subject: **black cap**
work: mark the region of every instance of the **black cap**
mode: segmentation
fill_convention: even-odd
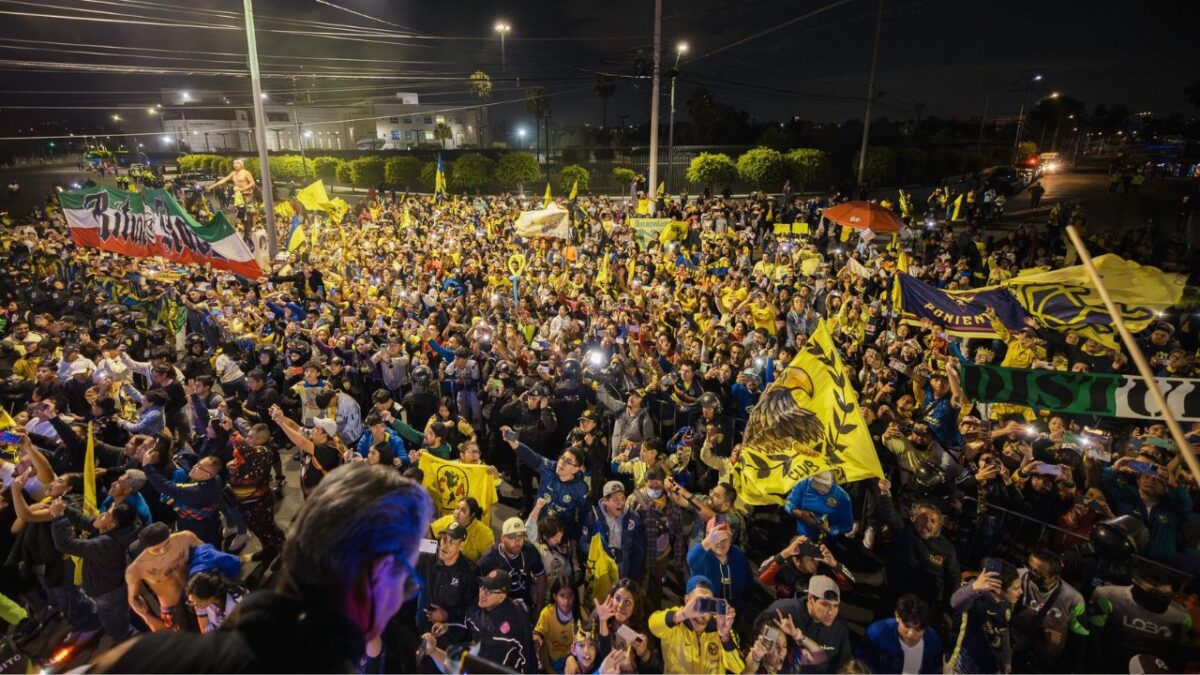
[[[479,583],[480,587],[489,591],[496,592],[507,592],[510,587],[510,577],[507,571],[499,569],[494,569],[484,576],[480,578]]]
[[[156,546],[161,544],[167,541],[170,535],[170,529],[165,523],[157,522],[149,525],[142,529],[134,546],[135,550],[139,553],[149,547]]]
[[[456,521],[451,521],[451,522],[442,533],[442,536],[446,536],[461,541],[465,540],[467,537],[467,528]]]

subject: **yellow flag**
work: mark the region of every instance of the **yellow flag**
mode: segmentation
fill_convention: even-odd
[[[486,523],[491,507],[498,501],[496,483],[488,464],[467,464],[456,461],[443,460],[427,452],[422,452],[418,465],[424,474],[423,484],[430,494],[438,511],[438,516],[450,514],[462,499],[473,496],[484,511]]]
[[[850,239],[854,231],[853,228],[843,226],[841,230],[840,239],[841,242],[848,242]]]
[[[577,198],[578,194],[578,179],[573,184],[573,185],[568,197],[568,201],[573,201]]]
[[[661,197],[666,194],[665,181],[661,181],[657,189],[657,196]]]
[[[777,235],[784,235],[791,234],[792,230],[792,224],[788,223],[774,223],[773,231]]]
[[[954,201],[954,207],[951,219],[952,221],[956,221],[959,219],[960,211],[963,201],[964,195],[960,194]]]
[[[5,408],[0,407],[0,430],[15,426],[16,426],[16,423]]]
[[[806,235],[810,233],[810,228],[807,221],[800,221],[793,224],[791,230],[792,234],[801,235]]]
[[[307,210],[314,211],[326,210],[326,206],[330,201],[324,185],[323,181],[319,180],[304,188],[297,193],[296,198]]]
[[[240,190],[234,190],[234,197],[233,204],[235,207],[240,206],[244,206],[245,204],[244,196],[242,194]]]
[[[901,215],[904,217],[910,217],[911,213],[911,207],[902,189],[897,191],[899,195],[898,200],[901,211]]]
[[[1096,289],[1082,264],[1055,270],[1028,269],[1001,283],[1015,295],[1022,306],[1043,325],[1062,331],[1076,332],[1112,348],[1118,345],[1113,324]],[[1128,328],[1135,333],[1144,329],[1157,319],[1157,313],[1179,303],[1186,284],[1186,277],[1126,260],[1114,254],[1106,254],[1094,258],[1094,264]]]
[[[400,226],[402,229],[406,229],[412,226],[413,223],[411,214],[409,210],[405,208],[401,221]]]
[[[610,282],[609,263],[610,265],[609,256],[606,252],[602,256],[596,278],[596,284],[606,284]]]
[[[334,198],[326,205],[329,215],[331,224],[341,225],[345,215],[349,212],[350,208],[349,204],[342,198]]]
[[[850,375],[834,347],[827,322],[823,320],[791,363],[767,389],[751,412],[746,428],[740,461],[732,473],[733,484],[745,503],[752,505],[783,504],[793,486],[799,481],[822,471],[831,470],[840,484],[884,475],[873,442],[861,413]]]
[[[619,578],[619,569],[613,558],[604,548],[601,536],[598,534],[593,536],[589,548],[585,571],[585,591],[584,606],[592,606],[594,601],[603,601]]]
[[[89,422],[88,427],[88,435],[83,468],[83,514],[93,516],[98,514],[96,487],[95,460],[94,458],[95,444],[93,423]]]
[[[544,208],[550,204],[552,200],[551,186],[548,180],[546,186],[543,205]]]

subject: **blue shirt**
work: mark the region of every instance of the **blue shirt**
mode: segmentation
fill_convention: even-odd
[[[923,420],[929,427],[933,438],[944,448],[953,448],[960,447],[962,443],[961,435],[958,429],[958,407],[953,405],[949,394],[935,399],[931,390],[926,389],[925,394]]]
[[[138,519],[141,523],[143,527],[154,522],[145,500],[140,492],[134,493],[125,498],[124,503],[128,504],[134,508]],[[99,508],[99,512],[104,512],[109,510],[113,503],[113,499],[110,495],[101,504]]]
[[[755,579],[755,575],[743,550],[736,545],[732,545],[727,555],[727,562],[722,564],[713,553],[704,549],[702,543],[696,543],[689,550],[686,559],[690,576],[705,575],[713,584],[712,592],[714,597],[723,598],[740,612],[745,609],[749,600],[750,589]]]
[[[812,477],[797,482],[789,494],[786,505],[789,515],[796,509],[812,512],[819,519],[823,516],[827,519],[829,527],[828,537],[833,538],[839,537],[853,527],[853,517],[851,500],[847,492],[837,484],[832,485],[828,494],[821,494],[814,490]],[[819,528],[811,527],[802,520],[796,519],[796,532],[814,541],[826,535]]]

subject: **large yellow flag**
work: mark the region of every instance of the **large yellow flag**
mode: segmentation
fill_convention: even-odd
[[[1023,307],[1042,324],[1061,331],[1077,332],[1112,348],[1117,346],[1115,329],[1096,288],[1082,264],[1057,270],[1029,269],[1002,283],[1015,295]],[[1104,254],[1093,259],[1096,269],[1121,313],[1128,328],[1135,333],[1144,329],[1157,319],[1157,313],[1179,303],[1186,284],[1185,275],[1164,272],[1157,268],[1128,261],[1114,254]]]
[[[95,440],[93,424],[89,421],[88,428],[88,433],[83,470],[83,515],[94,516],[99,515],[96,489],[96,483],[94,449]],[[81,558],[72,556],[74,563],[74,576],[73,583],[78,586],[82,585],[82,574],[83,566]]]
[[[330,201],[322,180],[318,180],[299,191],[296,195],[296,199],[309,211],[322,211],[327,209],[327,205]]]
[[[597,534],[592,537],[588,552],[585,571],[585,591],[584,606],[593,606],[593,601],[602,601],[607,597],[610,590],[619,579],[619,569],[615,561],[605,549],[601,535]]]
[[[328,211],[331,224],[340,225],[343,219],[350,209],[349,204],[343,199],[339,197],[331,200],[326,206]]]
[[[732,474],[733,483],[744,502],[750,505],[784,504],[789,492],[798,481],[825,470],[832,470],[841,484],[884,475],[875,448],[860,410],[852,379],[834,348],[828,323],[822,320],[801,351],[768,388],[751,411],[743,441],[743,450]]]
[[[467,464],[456,461],[443,460],[425,451],[421,456],[418,465],[424,474],[423,484],[433,498],[439,517],[451,513],[462,499],[473,496],[486,515],[498,500],[496,482],[489,466],[484,464]]]

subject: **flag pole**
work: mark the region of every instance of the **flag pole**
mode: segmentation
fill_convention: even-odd
[[[278,252],[278,241],[275,223],[273,186],[271,181],[266,133],[267,123],[263,102],[252,5],[252,0],[243,0],[244,16],[247,39],[247,46],[252,89],[253,105],[255,120],[254,132],[260,163],[261,182],[263,195],[263,213],[264,223],[268,236],[268,251],[273,260]]]
[[[1096,269],[1085,243],[1074,225],[1068,225],[1066,231],[1092,282],[1095,286],[1119,334],[1147,387],[1161,411],[1163,418],[1181,455],[1187,464],[1193,476],[1200,477],[1200,464],[1187,440],[1183,430],[1172,411],[1168,407],[1166,399],[1158,385],[1150,365],[1134,337],[1125,324],[1119,311]]]

